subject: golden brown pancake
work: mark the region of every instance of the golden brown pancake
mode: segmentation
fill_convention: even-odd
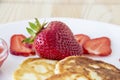
[[[23,62],[20,66],[14,73],[14,80],[44,80],[49,77],[53,75],[54,73],[55,66],[57,62],[58,61],[45,59],[39,58],[29,58]]]
[[[114,66],[108,63],[101,61],[91,59],[86,57],[78,56],[71,56],[64,58],[65,59],[59,61],[46,59],[40,58],[29,58],[22,62],[19,67],[14,73],[14,80],[120,80],[120,70]]]
[[[74,72],[82,74],[87,75],[87,77],[88,77],[92,80],[120,80],[120,70],[114,66],[110,64],[106,63],[102,61],[93,60],[85,57],[77,56],[71,56],[69,57],[68,57],[58,62],[56,65],[55,73],[58,74],[60,74],[66,72]]]

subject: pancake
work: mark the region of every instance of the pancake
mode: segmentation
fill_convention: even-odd
[[[29,58],[24,61],[23,62],[19,67],[14,73],[14,80],[44,80],[49,77],[53,75],[54,73],[55,66],[57,62],[58,61],[45,59],[39,58]]]
[[[61,74],[67,72],[71,72],[76,73],[83,74],[90,78],[92,80],[120,80],[120,70],[114,66],[105,62],[96,60],[92,60],[92,59],[86,57],[76,56],[69,56],[71,57],[66,57],[66,58],[58,62],[56,65],[55,73],[57,74]]]
[[[102,61],[96,60],[91,59],[87,57],[77,56],[69,56],[59,61],[46,59],[40,58],[29,58],[22,62],[18,68],[19,69],[15,70],[14,75],[13,73],[14,80],[120,80],[120,70],[113,65],[110,64]]]

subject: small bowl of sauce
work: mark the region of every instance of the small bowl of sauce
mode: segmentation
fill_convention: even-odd
[[[8,47],[6,41],[1,38],[0,39],[0,68],[6,59],[7,59],[8,55]]]

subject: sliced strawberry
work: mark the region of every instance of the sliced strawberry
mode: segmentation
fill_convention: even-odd
[[[84,49],[88,51],[88,53],[95,55],[104,56],[110,55],[112,51],[111,48],[111,42],[109,38],[105,37],[102,37],[98,38],[92,39],[88,41],[84,44]]]
[[[33,49],[33,44],[27,43],[24,45],[28,48]]]
[[[26,57],[31,55],[35,55],[35,52],[31,49],[27,47],[26,48],[26,44],[22,42],[26,37],[24,35],[20,34],[16,34],[11,37],[10,46],[10,50],[11,54],[19,56],[26,56]]]
[[[90,37],[84,34],[78,34],[74,35],[74,36],[77,41],[78,41],[81,46],[83,46],[86,41],[90,40]]]
[[[86,54],[88,52],[84,49],[83,45],[84,45],[86,41],[90,40],[90,37],[84,34],[78,34],[74,35],[74,36],[77,41],[83,48],[83,53]]]

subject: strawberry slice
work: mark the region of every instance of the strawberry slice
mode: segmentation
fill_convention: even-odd
[[[90,40],[90,37],[84,34],[77,34],[73,36],[75,37],[75,38],[80,45],[83,46],[86,41]]]
[[[90,37],[84,34],[78,34],[74,35],[74,36],[77,41],[83,48],[83,53],[86,54],[87,54],[87,52],[84,48],[83,45],[84,45],[86,41],[90,40]]]
[[[92,39],[86,42],[83,47],[84,47],[84,49],[88,51],[88,53],[95,55],[103,56],[107,56],[111,54],[112,51],[110,45],[111,47],[111,42],[109,38],[105,37],[102,37],[98,38]]]
[[[26,37],[24,35],[20,34],[15,34],[11,37],[10,46],[10,50],[11,54],[18,56],[25,56],[26,57],[31,55],[35,55],[35,53],[32,49],[27,47],[26,45],[27,44],[22,42]]]

